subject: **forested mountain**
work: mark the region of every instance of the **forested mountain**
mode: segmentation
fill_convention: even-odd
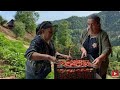
[[[103,30],[107,31],[107,32],[109,35],[110,40],[113,46],[120,46],[120,12],[118,11],[102,11],[96,14],[99,16],[100,16],[101,20],[101,26]],[[69,24],[69,28],[68,26],[69,30],[75,31],[72,33],[71,34],[71,35],[75,35],[71,37],[75,38],[74,37],[75,36],[78,40],[79,36],[79,33],[75,33],[78,32],[80,32],[85,29],[86,29],[87,25],[87,20],[88,16],[84,17],[72,16],[66,19],[58,20],[54,21],[55,24],[58,24],[63,21],[67,21]],[[73,39],[75,40],[77,39]]]

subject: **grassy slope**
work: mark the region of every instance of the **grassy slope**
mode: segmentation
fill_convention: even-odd
[[[27,44],[29,43],[26,43],[21,40],[16,40],[15,36],[14,35],[10,30],[5,28],[1,26],[0,27],[0,35],[1,35],[0,39],[2,40],[0,44],[0,51],[1,49],[0,56],[1,56],[0,61],[0,79],[3,79],[1,78],[5,79],[20,78],[24,78],[24,73],[20,73],[23,72],[23,67],[19,66],[15,66],[18,64],[16,63],[20,63],[20,65],[23,65],[25,60],[23,58],[25,57],[22,55],[16,56],[12,54],[24,53],[26,47],[27,49],[28,45]],[[6,63],[7,62],[9,62],[10,61],[10,63]],[[12,64],[9,64],[11,63],[12,61]],[[25,44],[27,45],[24,45]]]

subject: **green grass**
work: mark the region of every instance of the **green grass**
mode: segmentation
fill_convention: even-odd
[[[120,79],[118,78],[113,78],[112,76],[108,75],[107,74],[106,79]]]
[[[46,78],[47,79],[54,79],[54,72],[52,72],[54,71],[50,72]]]
[[[11,67],[10,65],[3,65],[5,66],[0,66],[0,69],[3,70],[3,73],[1,73],[0,77],[4,77],[2,78],[7,77],[11,76],[15,73],[9,70]]]
[[[4,70],[4,73],[2,73],[2,77],[6,77],[11,75],[13,74],[17,77],[15,78],[22,79],[26,76],[24,75],[25,73],[25,64],[26,58],[25,60],[24,54],[26,50],[26,48],[24,47],[22,42],[20,41],[16,41],[8,40],[3,33],[0,33],[0,42],[1,40],[0,45],[0,60],[4,60],[8,62],[8,64],[6,65],[1,66],[1,69]]]

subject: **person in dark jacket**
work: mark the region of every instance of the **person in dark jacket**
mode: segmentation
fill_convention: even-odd
[[[80,41],[80,49],[82,52],[81,58],[86,57],[87,57],[88,54],[92,56],[94,59],[94,61],[92,62],[95,67],[97,68],[97,73],[103,78],[101,79],[105,79],[106,78],[107,70],[109,64],[109,60],[108,57],[112,50],[111,44],[109,38],[107,34],[104,30],[101,29],[100,18],[100,17],[95,14],[93,14],[89,16],[87,22],[88,25],[87,30],[84,31],[81,36]]]
[[[54,30],[53,31],[54,25],[49,21],[43,21],[41,24],[40,23],[36,29],[36,35],[33,40],[32,40],[30,45],[25,54],[26,59],[27,57],[26,68],[26,79],[45,79],[47,75],[51,72],[51,62],[52,62],[56,63],[57,61],[57,60],[55,56],[59,55],[63,57],[63,58],[70,59],[71,57],[72,56],[62,54],[56,51],[53,43],[51,39],[53,34]]]

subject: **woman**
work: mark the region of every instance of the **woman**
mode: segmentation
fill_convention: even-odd
[[[42,79],[46,78],[46,77],[51,71],[51,62],[57,62],[56,58],[55,56],[59,55],[63,57],[68,59],[71,58],[71,57],[67,55],[61,54],[57,52],[56,51],[53,44],[51,40],[53,33],[53,27],[54,27],[50,21],[45,21],[43,22],[39,25],[38,26],[36,29],[36,34],[37,34],[33,40],[31,42],[30,46],[27,50],[25,54],[26,59],[27,57],[26,68],[26,79]]]
[[[87,30],[82,33],[80,40],[80,49],[82,52],[81,58],[86,57],[88,53],[90,55],[94,58],[94,61],[92,62],[95,67],[98,68],[97,71],[102,78],[103,79],[105,79],[106,78],[107,70],[109,62],[108,57],[111,52],[112,48],[111,50],[111,46],[107,33],[103,30],[101,28],[100,19],[97,15],[93,14],[89,16],[87,22],[88,26]]]

